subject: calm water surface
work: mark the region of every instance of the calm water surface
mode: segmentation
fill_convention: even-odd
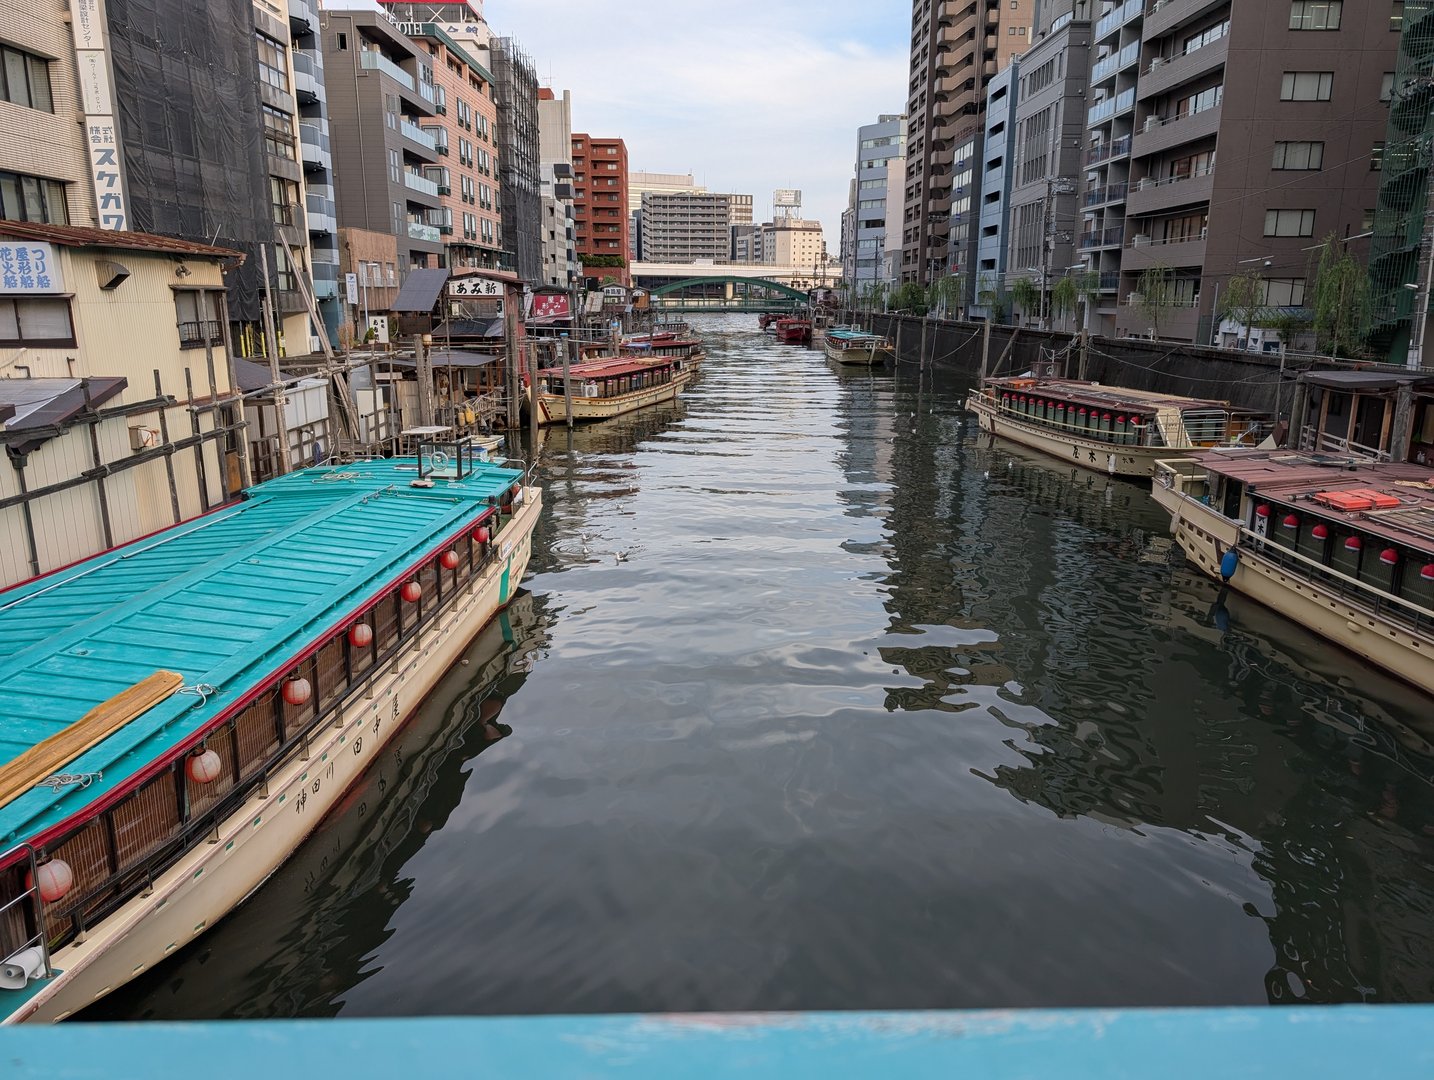
[[[748,316],[710,320],[707,373],[678,406],[590,429],[548,433],[541,455],[547,504],[528,594],[484,634],[349,801],[249,903],[188,950],[95,1009],[103,1017],[221,1017],[1434,1000],[1434,763],[1429,702],[1279,619],[1196,575],[1167,541],[1165,519],[1142,489],[977,439],[958,378],[903,364],[896,373],[838,372],[816,352],[771,344]]]

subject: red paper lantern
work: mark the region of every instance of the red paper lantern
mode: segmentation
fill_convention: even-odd
[[[311,694],[311,685],[307,679],[299,677],[286,680],[283,685],[282,694],[284,701],[291,705],[296,706],[302,705],[309,701]]]
[[[1421,571],[1421,579],[1428,580],[1434,581],[1434,563],[1424,565]]]
[[[485,544],[490,540],[489,530],[485,527],[479,527],[472,531],[472,537],[474,541],[480,544]]]
[[[1299,525],[1299,521],[1298,516],[1292,513],[1285,516],[1282,521],[1283,527],[1289,529],[1298,529]]]
[[[411,603],[416,603],[421,599],[422,593],[422,587],[415,581],[409,581],[404,584],[401,590],[401,595],[404,601]]]
[[[460,558],[457,552],[451,549],[444,552],[440,557],[440,563],[443,568],[450,570],[456,569],[459,564]]]
[[[1316,523],[1311,530],[1311,535],[1316,539],[1323,540],[1327,538],[1329,534],[1328,527],[1322,523]]]
[[[1397,550],[1392,548],[1385,548],[1380,555],[1380,561],[1387,565],[1393,566],[1399,561],[1399,554]]]
[[[1117,415],[1115,422],[1118,424],[1123,424],[1127,421],[1124,415]]]
[[[1110,413],[1107,412],[1102,414],[1102,421],[1107,422],[1111,421],[1112,417]]]
[[[1256,516],[1263,518],[1268,518],[1271,514],[1271,507],[1266,504],[1260,504],[1256,509]]]
[[[218,778],[222,771],[222,763],[218,754],[211,749],[206,748],[191,755],[186,762],[186,773],[190,780],[200,784],[207,784]]]
[[[1345,541],[1344,546],[1347,551],[1356,552],[1362,550],[1362,540],[1357,536],[1350,536]]]
[[[27,890],[37,886],[41,897],[47,903],[58,901],[63,898],[74,885],[74,874],[68,863],[61,859],[56,858],[39,865],[33,875],[27,873],[25,882]]]
[[[348,639],[351,645],[356,648],[366,648],[373,642],[373,628],[365,623],[357,623],[349,630]]]

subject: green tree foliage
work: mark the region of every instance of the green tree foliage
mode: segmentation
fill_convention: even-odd
[[[977,303],[988,310],[990,319],[994,322],[1003,322],[1006,314],[1008,297],[999,287],[994,276],[988,273],[980,276],[977,283]]]
[[[1041,301],[1041,291],[1031,277],[1023,276],[1016,279],[1011,285],[1010,296],[1014,307],[1020,309],[1027,318],[1040,315]]]
[[[582,265],[586,268],[616,267],[620,268],[628,266],[625,258],[619,255],[582,255],[581,260]]]
[[[1137,295],[1136,308],[1149,319],[1154,337],[1159,338],[1159,326],[1161,318],[1174,304],[1174,273],[1169,267],[1158,264],[1145,269],[1139,277],[1136,288]]]
[[[1362,333],[1369,322],[1371,306],[1367,274],[1358,261],[1332,232],[1322,245],[1313,273],[1312,325],[1315,332],[1318,351],[1355,358],[1364,352]]]
[[[929,300],[943,318],[959,317],[965,294],[965,276],[961,274],[943,276],[934,281],[929,291]]]
[[[1250,330],[1260,325],[1265,312],[1268,284],[1261,274],[1251,269],[1231,276],[1220,295],[1216,318],[1222,321],[1228,319],[1238,323],[1243,329],[1247,341]]]
[[[917,315],[924,315],[928,308],[927,291],[920,285],[914,282],[908,282],[901,285],[892,295],[890,301],[890,307],[894,310]]]
[[[1099,281],[1099,274],[1093,271],[1075,271],[1064,276],[1056,283],[1051,293],[1051,306],[1054,313],[1064,319],[1078,315],[1083,303],[1088,309],[1098,295]]]

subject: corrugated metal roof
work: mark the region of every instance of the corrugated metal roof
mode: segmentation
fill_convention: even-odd
[[[150,251],[195,256],[207,256],[225,259],[244,259],[243,253],[229,249],[177,238],[140,232],[104,230],[98,228],[24,221],[6,220],[0,223],[0,236],[38,240],[64,246],[97,247],[125,250]]]
[[[420,268],[409,271],[391,308],[396,313],[431,313],[435,307],[439,296],[449,277],[449,271],[445,269]]]
[[[8,761],[158,669],[177,671],[189,686],[206,682],[221,689],[202,704],[197,696],[176,695],[152,709],[66,766],[69,773],[104,772],[103,779],[84,789],[35,789],[0,810],[0,844],[30,837],[71,815],[183,741],[442,541],[485,510],[489,502],[521,478],[520,471],[479,464],[471,477],[425,489],[408,487],[417,472],[411,459],[307,470],[258,485],[246,501],[0,594],[0,762]]]

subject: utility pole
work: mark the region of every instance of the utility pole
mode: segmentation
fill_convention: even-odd
[[[504,316],[504,327],[506,362],[507,404],[506,429],[511,432],[520,428],[520,372],[521,358],[518,350],[516,317],[514,312],[516,295],[521,295],[514,287],[508,286],[505,293]]]
[[[987,378],[988,370],[991,329],[991,320],[989,310],[984,327],[981,360],[978,382],[978,389],[984,386]]]
[[[1074,194],[1076,185],[1070,177],[1046,177],[1046,194],[1044,203],[1041,278],[1041,328],[1048,331],[1051,327],[1050,286],[1051,258],[1058,236],[1055,201],[1055,195]]]
[[[532,460],[536,462],[538,450],[539,410],[539,400],[537,350],[536,341],[531,341],[528,350],[529,401],[530,409],[530,432],[532,444]]]
[[[562,356],[566,426],[571,430],[574,425],[572,406],[571,381],[571,360],[577,344],[570,334],[564,333],[561,337]]]

